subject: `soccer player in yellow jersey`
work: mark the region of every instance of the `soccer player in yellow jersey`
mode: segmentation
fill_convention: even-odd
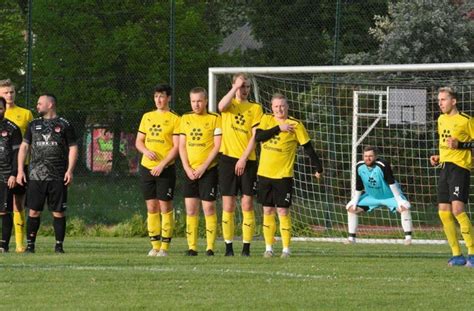
[[[288,115],[288,102],[284,95],[277,93],[272,96],[271,102],[273,114],[264,114],[256,131],[256,141],[261,143],[261,150],[257,175],[259,184],[258,191],[258,202],[263,205],[264,218],[263,223],[263,230],[266,247],[264,257],[273,257],[273,250],[274,236],[276,231],[275,210],[278,214],[280,223],[280,231],[283,247],[281,258],[290,257],[291,223],[289,208],[291,206],[295,157],[298,146],[302,145],[310,158],[312,167],[315,172],[315,177],[319,179],[323,171],[322,164],[311,144],[311,140],[302,122]]]
[[[33,119],[33,115],[31,111],[27,109],[18,106],[15,102],[16,93],[14,85],[10,79],[0,80],[0,96],[6,99],[7,105],[7,109],[5,115],[5,117],[16,124],[20,129],[23,137],[28,125]],[[17,253],[21,253],[25,251],[24,241],[25,231],[25,220],[24,201],[26,189],[24,186],[17,184],[13,189],[13,216],[15,232],[16,250]],[[29,169],[25,168],[25,172]],[[27,160],[26,164],[28,164]]]
[[[199,215],[199,206],[201,201],[205,217],[207,246],[206,251],[206,256],[213,256],[217,227],[217,216],[215,211],[218,177],[216,157],[219,151],[222,136],[221,118],[217,113],[207,113],[207,102],[208,98],[206,90],[197,86],[190,91],[190,100],[192,111],[183,115],[181,119],[179,148],[181,160],[185,172],[184,193],[186,212],[186,234],[189,248],[185,255],[192,256],[198,256],[197,248]]]
[[[219,103],[218,108],[221,113],[223,133],[220,151],[221,155],[219,159],[219,183],[223,206],[222,221],[223,236],[226,246],[225,256],[234,256],[233,246],[234,230],[234,217],[237,196],[241,193],[241,206],[243,215],[242,228],[243,247],[242,256],[250,256],[250,246],[255,230],[255,219],[253,201],[256,189],[256,174],[257,166],[255,148],[255,132],[263,113],[261,105],[253,102],[248,101],[250,90],[250,80],[244,73],[234,74],[232,87]]]
[[[173,207],[172,202],[176,180],[175,160],[178,155],[180,118],[176,113],[170,110],[169,104],[172,93],[170,85],[161,84],[155,87],[154,99],[156,110],[144,114],[140,123],[136,140],[136,149],[143,154],[140,167],[141,183],[143,195],[146,202],[147,212],[147,222],[148,232],[152,246],[147,256],[154,256],[163,257],[168,255],[168,251],[172,236],[174,226]]]
[[[457,97],[452,88],[448,87],[439,88],[438,101],[442,114],[438,119],[439,149],[439,154],[430,156],[431,165],[441,167],[440,176],[438,182],[438,204],[439,214],[447,239],[452,251],[452,256],[448,262],[448,266],[467,266],[472,267],[474,263],[474,236],[471,222],[465,211],[464,205],[468,202],[470,181],[470,172],[472,159],[471,142],[474,138],[474,119],[457,109]],[[467,260],[462,254],[457,235],[455,219],[459,223],[461,233],[468,249],[468,255]]]

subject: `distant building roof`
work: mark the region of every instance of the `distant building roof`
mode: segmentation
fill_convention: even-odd
[[[248,49],[259,49],[264,45],[255,39],[252,33],[252,29],[249,23],[248,23],[238,28],[224,39],[218,51],[220,54],[228,52],[232,52],[239,48],[242,52]]]

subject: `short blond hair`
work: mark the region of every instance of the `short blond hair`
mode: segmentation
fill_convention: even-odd
[[[452,87],[445,86],[438,89],[438,93],[446,93],[453,99],[457,100],[457,95],[455,91]]]
[[[277,92],[278,93],[274,93],[271,99],[271,102],[273,102],[273,100],[277,99],[281,99],[285,101],[287,104],[288,102],[287,98],[286,96],[282,94]]]
[[[237,79],[237,78],[241,77],[246,80],[250,80],[250,78],[248,74],[241,72],[239,73],[237,73],[233,75],[232,82],[234,83]]]
[[[11,80],[11,79],[7,78],[9,79],[0,80],[0,87],[11,87],[15,88],[15,86]]]
[[[206,99],[208,98],[208,94],[206,90],[202,87],[195,87],[190,90],[190,94],[197,94],[202,93]]]

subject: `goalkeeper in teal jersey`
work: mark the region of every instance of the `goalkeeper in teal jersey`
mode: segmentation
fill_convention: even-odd
[[[349,232],[348,243],[355,243],[356,232],[358,223],[358,213],[365,212],[369,212],[376,208],[384,206],[388,208],[393,212],[398,211],[401,215],[402,221],[402,225],[405,235],[405,245],[411,245],[412,221],[410,210],[411,205],[401,191],[399,185],[396,181],[389,163],[381,159],[377,158],[375,147],[369,146],[364,148],[363,155],[363,160],[357,164],[356,175],[356,190],[354,196],[346,206],[348,213],[348,230]]]

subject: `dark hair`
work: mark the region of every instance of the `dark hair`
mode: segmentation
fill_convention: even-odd
[[[364,147],[363,151],[364,153],[369,151],[373,151],[375,155],[376,154],[379,152],[377,152],[377,148],[374,146],[367,146],[365,147]]]
[[[0,97],[0,101],[2,104],[5,109],[6,107],[6,100],[2,97]]]
[[[44,93],[39,96],[42,96],[48,97],[48,98],[55,106],[57,103],[57,98],[54,94],[50,93]]]
[[[159,84],[155,86],[154,93],[166,93],[167,96],[171,96],[172,94],[172,87],[167,84]]]

